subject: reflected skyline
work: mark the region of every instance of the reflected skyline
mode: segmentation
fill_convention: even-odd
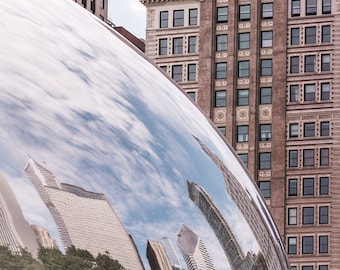
[[[107,220],[99,216],[101,212],[112,218],[109,222],[119,222],[123,230],[111,231],[110,235],[120,234],[129,239],[128,252],[137,249],[146,270],[150,270],[146,256],[147,239],[159,241],[166,235],[174,244],[180,227],[183,223],[202,239],[215,270],[231,270],[230,264],[213,230],[201,211],[188,196],[187,179],[191,179],[207,193],[223,217],[240,246],[244,255],[263,256],[265,262],[272,260],[268,265],[269,270],[288,270],[284,250],[276,236],[276,228],[257,188],[232,149],[211,123],[185,94],[147,58],[133,48],[119,35],[73,1],[65,0],[45,0],[44,5],[38,0],[31,0],[29,5],[23,4],[22,0],[0,1],[0,60],[0,139],[0,172],[8,181],[28,222],[46,228],[59,247],[78,241],[80,247],[91,250],[97,239],[82,241],[78,231],[69,229],[73,226],[84,229],[84,235],[100,220]],[[267,238],[262,240],[247,219],[246,206],[238,205],[243,196],[255,218],[260,217]],[[25,174],[28,153],[39,163],[40,167],[31,162],[27,168],[30,181]],[[225,180],[227,170],[233,178]],[[133,251],[135,260],[138,252]],[[208,148],[208,154],[201,146]],[[212,159],[213,154],[219,161]]]
[[[60,184],[53,173],[32,159],[29,160],[25,168],[26,174],[37,190],[41,198],[48,208],[52,215],[57,225],[60,235],[61,240],[66,248],[73,246],[77,248],[87,250],[94,256],[108,252],[111,257],[119,262],[128,270],[133,270],[144,269],[138,253],[132,240],[119,219],[114,210],[107,201],[105,195],[84,190],[83,188],[63,183]]]

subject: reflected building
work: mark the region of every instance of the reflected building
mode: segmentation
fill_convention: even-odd
[[[281,269],[282,265],[279,264],[286,259],[277,257],[277,253],[275,248],[284,248],[281,246],[276,246],[274,243],[282,244],[279,238],[273,239],[280,236],[270,235],[268,231],[268,226],[274,226],[270,223],[267,224],[263,218],[268,218],[269,221],[271,217],[264,217],[259,211],[257,205],[262,206],[263,213],[269,215],[261,198],[257,197],[258,201],[255,203],[248,192],[246,188],[244,188],[236,178],[216,155],[205,145],[198,139],[197,140],[203,149],[211,159],[221,170],[223,174],[227,191],[242,213],[251,229],[261,249],[265,253],[257,255],[255,259],[255,265],[267,264],[265,267],[255,268],[256,269]],[[276,228],[270,227],[271,231],[275,232]],[[202,197],[204,193],[200,192],[200,197]]]
[[[218,208],[203,188],[192,182],[189,181],[187,182],[188,186],[189,196],[192,201],[196,204],[203,214],[213,230],[227,257],[231,267],[234,270],[244,269],[245,270],[249,270],[253,269],[254,264],[252,256],[249,252],[247,256],[244,255],[240,246],[237,240],[227,222]]]
[[[113,259],[117,260],[128,270],[133,270],[144,269],[137,251],[132,239],[126,231],[118,217],[106,199],[104,194],[90,192],[76,186],[62,183],[60,185],[55,176],[48,170],[30,158],[25,168],[26,175],[31,181],[51,213],[57,225],[61,239],[65,247],[73,245],[78,248],[87,250],[95,256],[99,253],[104,253],[108,252]]]
[[[52,249],[53,248],[57,248],[57,246],[56,242],[50,235],[47,229],[41,227],[37,225],[31,225],[31,227],[35,235],[40,248],[48,248]]]
[[[212,263],[211,259],[205,246],[201,238],[189,228],[184,224],[183,224],[178,234],[177,240],[177,244],[180,249],[188,268],[188,270],[198,270],[196,269],[205,270],[213,270],[215,269]]]
[[[162,239],[162,243],[166,253],[171,265],[172,265],[173,270],[183,270],[177,254],[171,241],[168,237],[163,237]]]
[[[147,256],[151,269],[152,270],[172,270],[172,267],[165,251],[162,244],[159,242],[148,240],[147,243]]]
[[[35,257],[37,256],[38,248],[38,244],[33,232],[29,224],[25,219],[23,215],[22,211],[11,188],[8,183],[4,177],[0,175],[0,245],[6,246],[14,253],[20,254],[21,250],[26,248]]]

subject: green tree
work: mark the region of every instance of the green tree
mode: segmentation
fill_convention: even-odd
[[[108,254],[98,254],[97,258],[96,256],[96,261],[97,267],[93,269],[98,270],[125,270],[125,269],[117,260],[113,260]]]
[[[44,270],[65,270],[64,266],[65,264],[65,259],[63,254],[59,249],[53,248],[55,249],[47,248],[40,248],[38,254],[38,259],[42,262],[44,266]]]
[[[35,259],[32,257],[31,253],[24,249],[21,250],[20,254],[14,254],[10,251],[8,247],[4,246],[0,246],[0,270],[43,270],[43,266]]]

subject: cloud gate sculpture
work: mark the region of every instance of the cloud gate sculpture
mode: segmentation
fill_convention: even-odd
[[[38,227],[52,237],[60,249],[73,245],[94,254],[107,252],[128,270],[155,269],[160,257],[166,254],[163,269],[249,269],[288,269],[287,259],[279,235],[262,197],[246,171],[232,150],[207,119],[183,92],[157,68],[119,36],[84,9],[69,0],[45,0],[43,5],[39,0],[0,1],[0,126],[0,245],[7,245],[14,253],[24,246],[35,255],[39,245],[44,246],[30,229]]]

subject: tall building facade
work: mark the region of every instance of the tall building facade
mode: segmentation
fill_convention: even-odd
[[[340,44],[340,38],[336,34],[340,26],[339,15],[340,8],[335,0],[242,0],[238,1],[220,0],[170,0],[166,1],[140,0],[147,8],[146,36],[146,54],[194,100],[232,145],[256,182],[263,194],[275,220],[289,256],[292,270],[321,270],[340,269],[340,259],[337,255],[340,232],[339,207],[340,191],[336,177],[340,169],[339,158],[339,108],[340,96],[336,88],[340,76],[340,72],[335,68],[340,60],[337,48]]]
[[[87,250],[96,257],[98,253],[105,254],[107,251],[111,257],[116,260],[127,270],[143,270],[144,268],[134,243],[116,214],[106,199],[104,194],[96,193],[88,191],[76,186],[62,183],[61,185],[52,173],[34,160],[30,159],[25,168],[25,172],[51,213],[57,225],[60,235],[61,240],[66,248],[72,245],[78,248]]]
[[[4,177],[0,174],[0,246],[7,246],[12,253],[20,254],[22,249],[26,249],[35,257],[37,257],[38,251],[39,246],[32,229],[29,224],[24,217],[24,216],[15,195],[10,186]]]
[[[50,235],[47,229],[41,227],[37,225],[31,225],[31,227],[37,239],[40,248],[48,248],[52,249],[53,248],[57,248],[57,246],[56,242]]]
[[[152,270],[173,270],[169,260],[163,246],[160,242],[157,242],[152,240],[148,240],[147,243],[147,250],[146,252],[147,256],[151,269]]]
[[[108,0],[73,0],[91,12],[105,22],[109,21],[108,20]]]
[[[201,238],[195,233],[187,226],[183,224],[180,229],[177,239],[177,244],[180,250],[187,265],[188,270],[198,270],[196,269],[205,270],[213,270],[215,269],[212,263],[211,259],[205,246]]]

